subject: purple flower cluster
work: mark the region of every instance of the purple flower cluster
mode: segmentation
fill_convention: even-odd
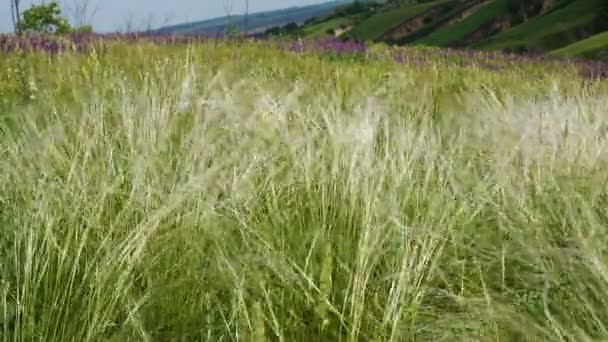
[[[520,69],[524,66],[537,66],[546,71],[555,70],[562,70],[567,67],[575,67],[583,77],[597,79],[608,79],[608,63],[596,60],[576,59],[555,57],[537,53],[519,54],[496,51],[483,51],[466,49],[428,48],[423,49],[408,47],[390,48],[390,59],[399,64],[405,64],[415,66],[423,66],[438,63],[445,65],[455,65],[463,67],[479,68],[496,71]]]
[[[608,79],[608,63],[592,60],[578,60],[573,63],[578,66],[582,76],[593,79]]]
[[[58,37],[44,36],[28,36],[0,35],[0,53],[37,51],[52,54],[57,54],[67,51],[86,53],[93,48],[102,52],[107,43],[112,42],[132,43],[145,42],[161,45],[191,44],[209,42],[236,42],[251,41],[284,51],[297,54],[313,54],[339,56],[358,56],[373,60],[384,59],[389,55],[389,61],[419,67],[436,64],[486,69],[498,72],[528,65],[535,66],[542,66],[543,70],[559,69],[568,66],[573,66],[578,69],[583,77],[608,79],[608,63],[590,60],[558,58],[540,54],[523,54],[505,53],[498,51],[482,51],[466,49],[395,47],[387,49],[388,53],[371,53],[365,43],[350,41],[343,41],[334,38],[311,40],[270,40],[255,34],[244,36],[174,35],[151,32],[121,34],[117,33],[107,34],[76,34]]]
[[[363,43],[351,41],[341,41],[334,38],[328,39],[306,40],[300,40],[288,42],[279,42],[278,47],[280,50],[292,52],[297,54],[312,53],[318,53],[322,54],[329,53],[340,55],[363,55],[367,50],[367,46]]]
[[[17,50],[20,51],[30,50],[43,51],[47,51],[50,53],[57,53],[64,48],[61,43],[56,40],[52,40],[41,37],[30,37],[27,39],[16,39],[12,37],[4,35],[0,35],[0,52],[9,53]]]
[[[181,36],[146,33],[136,33],[120,34],[116,33],[106,34],[96,34],[72,34],[58,37],[56,36],[40,36],[36,35],[26,36],[0,35],[0,53],[23,52],[43,52],[51,54],[58,54],[67,51],[73,51],[81,53],[89,52],[92,47],[101,47],[104,43],[113,42],[134,43],[143,41],[161,45],[178,44],[187,44],[204,42],[214,39],[213,37],[200,35]]]

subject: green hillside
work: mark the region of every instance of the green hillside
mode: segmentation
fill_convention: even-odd
[[[606,35],[601,33],[608,30],[608,0],[453,0],[413,1],[357,2],[335,9],[308,21],[303,25],[284,31],[280,34],[311,38],[316,38],[336,35],[343,39],[380,42],[396,45],[415,44],[442,47],[464,47],[491,50],[550,52],[554,55],[602,58],[606,55]]]
[[[349,25],[352,21],[352,19],[347,17],[337,17],[339,18],[334,18],[320,23],[308,26],[303,29],[305,35],[310,38],[315,38],[328,35],[328,30],[335,30],[339,28],[344,25]]]
[[[569,45],[551,52],[549,53],[552,55],[567,57],[571,57],[578,56],[592,58],[600,58],[608,61],[608,31],[591,36],[588,38]]]
[[[416,5],[406,5],[380,12],[374,15],[355,26],[348,36],[362,40],[376,40],[388,31],[397,26],[402,22],[416,16],[433,7],[451,1],[449,0],[440,0]]]
[[[483,25],[494,20],[507,11],[508,0],[497,0],[490,2],[468,17],[461,21],[455,24],[438,30],[414,42],[420,44],[436,46],[449,46],[454,42],[472,33]]]
[[[577,0],[553,12],[534,18],[511,29],[488,38],[487,40],[474,46],[486,49],[531,50],[550,50],[568,45],[572,41],[576,41],[579,36],[585,37],[608,26],[608,21],[604,19],[606,0]]]
[[[433,8],[432,12],[428,12],[415,20],[408,23],[409,29],[414,31],[398,29],[391,33],[388,38],[391,42],[395,42],[401,44],[408,43],[412,43],[435,32],[445,26],[450,27],[449,23],[454,20],[474,6],[482,2],[481,0],[454,0]]]

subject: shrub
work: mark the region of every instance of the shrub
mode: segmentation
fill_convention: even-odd
[[[47,4],[34,5],[23,13],[23,19],[17,24],[17,33],[33,33],[56,34],[62,34],[70,32],[70,26],[65,18],[62,17],[60,8],[57,2],[53,1]]]

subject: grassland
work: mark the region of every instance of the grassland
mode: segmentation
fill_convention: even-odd
[[[553,51],[549,54],[558,56],[571,57],[577,56],[591,58],[600,58],[608,61],[608,31],[597,34],[585,39]]]
[[[519,49],[517,48],[552,50],[568,45],[569,41],[563,37],[578,29],[586,29],[591,32],[597,31],[599,26],[608,30],[608,25],[601,16],[605,16],[605,2],[602,0],[578,0],[543,16],[536,17],[511,29],[491,37],[487,40],[476,45],[475,47],[490,49]]]
[[[84,54],[2,53],[0,60],[0,334],[1,341],[405,341],[420,340],[595,341],[608,339],[608,254],[607,139],[608,83],[580,79],[573,70],[532,65],[512,66],[498,72],[449,62],[428,54],[430,50],[410,50],[407,57],[420,53],[427,64],[398,64],[379,59],[323,58],[313,54],[296,55],[251,42],[206,42],[182,47],[135,43],[114,45]]]
[[[349,36],[362,40],[374,40],[380,37],[385,33],[394,28],[404,21],[414,17],[433,7],[451,1],[449,0],[440,0],[416,5],[406,5],[388,9],[380,12],[363,21],[355,26]]]

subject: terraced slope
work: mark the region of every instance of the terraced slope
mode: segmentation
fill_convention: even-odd
[[[608,20],[606,20],[606,12],[607,2],[603,0],[576,0],[561,8],[547,14],[535,17],[506,31],[491,37],[473,47],[488,49],[501,49],[515,51],[543,51],[556,49],[589,37],[597,32],[608,28]]]
[[[415,18],[405,21],[383,37],[386,40],[397,44],[411,43],[428,35],[444,27],[450,27],[453,22],[458,22],[463,15],[473,9],[478,9],[478,6],[488,1],[482,0],[454,0],[440,6],[436,6],[426,12]]]
[[[436,6],[447,3],[454,0],[440,0],[416,5],[407,5],[380,12],[376,14],[356,25],[350,33],[349,37],[361,40],[376,40],[384,35],[385,33],[398,26],[405,21],[414,17]]]
[[[471,34],[484,25],[490,23],[506,13],[508,6],[508,0],[495,0],[485,4],[469,16],[457,23],[442,28],[430,34],[425,37],[415,41],[414,43],[419,44],[435,46],[451,46],[460,40]]]
[[[577,57],[596,58],[603,59],[608,61],[608,31],[591,36],[588,38],[569,45],[551,52],[549,53],[552,55],[567,57]]]
[[[320,16],[289,34],[295,36],[314,38],[333,35],[339,36],[344,39],[354,39],[400,45],[411,44],[444,47],[464,47],[491,50],[497,49],[515,52],[550,52],[555,55],[606,58],[606,35],[601,33],[608,30],[608,0],[437,0],[433,1],[398,5],[394,3],[359,2],[344,6],[324,16]]]

